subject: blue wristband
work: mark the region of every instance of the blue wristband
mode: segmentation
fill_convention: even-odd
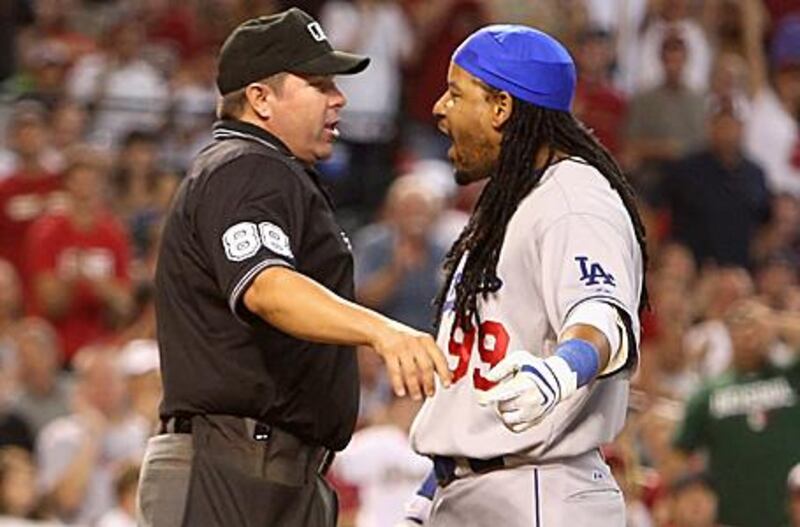
[[[437,486],[437,481],[435,471],[432,470],[417,491],[416,494],[431,500],[433,499]]]
[[[561,357],[577,375],[577,386],[582,387],[593,379],[599,373],[599,354],[596,348],[590,343],[581,339],[571,339],[561,343],[557,346],[555,355]]]

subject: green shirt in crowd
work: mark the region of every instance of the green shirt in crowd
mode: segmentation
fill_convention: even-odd
[[[758,371],[745,374],[730,371],[711,381],[692,397],[687,405],[685,419],[675,439],[675,447],[688,452],[704,449],[708,455],[709,468],[719,497],[718,518],[720,523],[736,527],[778,527],[786,525],[786,479],[790,468],[800,460],[800,360],[786,369],[768,365]]]

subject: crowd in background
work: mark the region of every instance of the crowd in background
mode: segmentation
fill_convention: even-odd
[[[800,17],[799,0],[186,0],[10,0],[0,3],[0,525],[132,526],[138,462],[148,436],[156,431],[160,385],[151,288],[162,218],[193,154],[209,142],[216,101],[215,56],[224,37],[241,21],[297,4],[319,18],[334,46],[372,56],[367,72],[337,81],[350,101],[342,114],[340,143],[321,168],[354,249],[359,301],[420,329],[431,330],[433,296],[441,284],[441,263],[480,193],[480,185],[456,188],[447,159],[448,142],[435,128],[430,109],[444,88],[450,53],[469,32],[492,21],[527,23],[557,36],[572,52],[580,76],[573,110],[615,156],[637,190],[648,227],[650,309],[644,313],[641,352],[624,432],[603,451],[626,497],[629,527],[800,526]],[[331,477],[340,490],[342,525],[391,527],[431,465],[408,448],[407,432],[416,404],[393,399],[380,362],[361,349],[362,402],[359,429],[350,447],[336,459]]]

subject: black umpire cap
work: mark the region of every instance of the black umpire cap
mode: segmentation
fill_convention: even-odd
[[[238,26],[225,41],[220,51],[217,82],[220,93],[224,95],[242,88],[251,83],[281,72],[286,72],[321,75],[350,74],[361,72],[368,66],[370,59],[364,56],[334,50],[318,22],[299,8],[291,8],[278,14],[251,19]]]

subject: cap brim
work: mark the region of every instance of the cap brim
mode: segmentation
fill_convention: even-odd
[[[333,51],[289,68],[290,72],[317,75],[343,75],[359,73],[366,69],[370,62],[369,57],[338,51]]]

